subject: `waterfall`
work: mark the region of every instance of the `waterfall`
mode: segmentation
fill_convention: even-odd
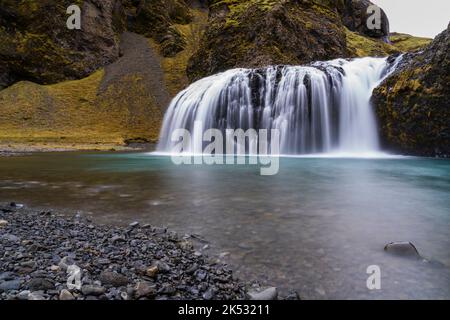
[[[170,152],[176,143],[171,140],[171,134],[176,129],[187,129],[194,137],[193,141],[200,141],[204,131],[211,128],[218,129],[225,133],[225,129],[269,129],[278,129],[280,133],[280,154],[310,154],[335,152],[350,153],[359,153],[376,152],[379,148],[375,116],[370,101],[373,90],[391,69],[387,58],[361,58],[349,61],[342,59],[314,63],[308,66],[273,66],[262,69],[234,69],[199,80],[178,94],[171,103],[165,115],[157,151]],[[202,153],[203,144],[193,143],[186,152]],[[193,126],[196,121],[201,121],[201,126]]]

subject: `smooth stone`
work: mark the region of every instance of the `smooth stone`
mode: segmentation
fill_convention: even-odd
[[[21,283],[20,279],[14,279],[16,280],[12,280],[6,281],[0,284],[0,292],[5,292],[15,290],[19,290]]]
[[[15,277],[14,273],[10,272],[2,272],[4,273],[0,273],[0,281],[14,280],[15,278]]]
[[[134,288],[134,297],[137,299],[146,297],[147,298],[154,298],[156,295],[156,290],[154,285],[148,282],[144,281],[137,283],[135,287]]]
[[[148,268],[147,268],[145,273],[148,277],[155,278],[159,270],[157,266],[152,266]]]
[[[61,270],[61,267],[56,265],[52,265],[50,268],[51,271],[53,272],[57,272]]]
[[[23,290],[25,291],[21,291],[17,296],[17,299],[21,300],[25,301],[23,300],[28,300],[29,296],[30,293],[32,293],[28,290]]]
[[[27,284],[30,289],[30,290],[37,291],[38,291],[42,290],[43,291],[55,289],[55,285],[51,280],[44,278],[32,278]]]
[[[24,206],[23,204],[19,204],[14,202],[11,202],[10,205],[12,207],[19,208],[19,209],[24,207]]]
[[[214,298],[215,294],[213,290],[214,289],[209,288],[211,289],[209,289],[202,295],[203,299],[208,300],[210,300]]]
[[[418,251],[414,245],[410,242],[391,242],[384,247],[384,250],[389,253],[394,255],[403,257],[420,258],[420,255]]]
[[[106,289],[104,287],[92,285],[84,285],[83,287],[82,285],[81,292],[86,296],[99,296],[105,293]]]
[[[0,236],[0,239],[3,240],[11,242],[16,242],[14,243],[20,242],[20,238],[12,234],[4,234]]]
[[[66,289],[62,289],[59,295],[59,300],[67,301],[74,300],[75,300],[75,298],[72,294],[71,292]]]
[[[255,291],[247,293],[251,301],[252,300],[266,300],[264,301],[271,300],[277,300],[278,296],[278,291],[276,287],[271,287],[259,292]]]
[[[42,293],[38,292],[31,292],[28,296],[28,300],[38,301],[45,300],[46,300]]]
[[[8,225],[8,221],[4,220],[0,220],[0,227],[4,227],[4,226]]]
[[[139,226],[139,222],[136,221],[131,223],[130,222],[129,227],[134,228],[138,226]]]
[[[65,256],[67,257],[63,257],[58,264],[59,267],[63,270],[67,270],[68,266],[74,264],[74,262],[72,258]]]
[[[116,287],[126,286],[129,282],[127,278],[124,276],[120,274],[114,272],[108,271],[104,271],[100,274],[99,278],[102,283],[103,284],[110,285]]]

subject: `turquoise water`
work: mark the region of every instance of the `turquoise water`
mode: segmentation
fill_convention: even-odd
[[[229,252],[225,259],[242,279],[257,279],[268,284],[278,286],[284,291],[295,288],[304,299],[361,299],[450,298],[450,161],[420,158],[366,159],[322,158],[281,158],[279,174],[272,176],[261,176],[259,166],[175,166],[168,157],[139,153],[127,154],[50,153],[10,158],[0,158],[0,201],[17,201],[33,207],[61,208],[70,213],[81,211],[92,214],[98,222],[127,223],[136,220],[160,226],[166,226],[183,233],[199,234],[211,242],[211,253]],[[428,262],[412,260],[391,256],[383,251],[384,245],[393,241],[412,241]],[[366,270],[369,265],[379,265],[381,269],[381,290],[368,290],[366,286]]]

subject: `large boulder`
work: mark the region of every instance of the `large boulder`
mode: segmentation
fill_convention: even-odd
[[[257,0],[227,1],[221,0],[209,0],[209,23],[200,47],[190,60],[187,71],[191,80],[195,80],[208,75],[236,67],[262,67],[267,65],[288,64],[303,64],[318,60],[325,60],[344,57],[358,56],[357,51],[360,42],[358,38],[353,43],[352,48],[348,48],[348,32],[358,34],[353,37],[368,38],[375,36],[374,40],[367,40],[372,47],[374,41],[383,42],[382,38],[386,38],[389,34],[389,24],[386,15],[382,14],[382,29],[373,31],[368,29],[366,24],[367,14],[367,7],[373,3],[366,0],[351,1],[343,0],[273,0],[269,1]],[[386,54],[382,44],[374,43],[381,48],[380,54]]]
[[[313,61],[345,56],[346,52],[345,32],[338,14],[326,6],[318,5],[312,2],[298,1],[253,1],[247,0],[235,2],[212,0],[209,7],[210,11],[209,24],[202,41],[202,45],[190,60],[188,67],[188,76],[193,80],[228,69],[238,67],[258,67],[277,64],[301,64]]]
[[[385,12],[380,8],[381,14],[381,24],[379,29],[372,29],[368,28],[367,23],[369,16],[368,12],[368,8],[374,4],[368,0],[343,0],[339,1],[335,1],[340,14],[345,25],[349,29],[371,37],[378,38],[382,38],[387,41],[389,37],[390,31],[389,21],[387,16]]]
[[[405,55],[398,69],[375,90],[373,99],[379,121],[381,137],[385,147],[393,151],[407,154],[429,156],[450,156],[450,90],[449,86],[450,80],[450,61],[448,53],[450,48],[450,26],[435,39],[426,49],[421,52]]]

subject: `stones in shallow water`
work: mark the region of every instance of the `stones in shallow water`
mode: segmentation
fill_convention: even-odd
[[[139,222],[135,221],[129,224],[130,229],[131,228],[135,228],[139,226]]]
[[[248,293],[250,300],[277,300],[278,298],[278,291],[276,287],[270,287],[261,291],[252,291]]]
[[[384,247],[385,251],[393,255],[402,257],[415,258],[419,259],[420,255],[418,251],[414,245],[410,242],[392,242],[388,244]]]
[[[221,263],[210,260],[205,253],[196,256],[194,245],[187,242],[190,236],[182,238],[164,228],[118,227],[97,225],[80,216],[75,219],[62,217],[56,213],[49,216],[30,209],[14,210],[9,206],[4,207],[0,206],[0,220],[8,220],[8,225],[0,231],[8,230],[0,235],[0,248],[5,248],[6,255],[0,254],[0,285],[6,290],[0,293],[2,299],[38,300],[141,299],[242,299],[246,297],[245,284],[232,277],[232,272]],[[75,281],[73,290],[67,280],[72,274],[69,269],[74,266],[79,266],[80,272],[79,281]],[[18,226],[12,236],[5,236],[9,231],[10,226]],[[5,212],[5,208],[10,208],[11,212]],[[205,244],[195,243],[195,247]]]
[[[25,207],[23,206],[25,205],[14,202],[11,202],[10,205],[11,207],[20,209],[21,208]]]

